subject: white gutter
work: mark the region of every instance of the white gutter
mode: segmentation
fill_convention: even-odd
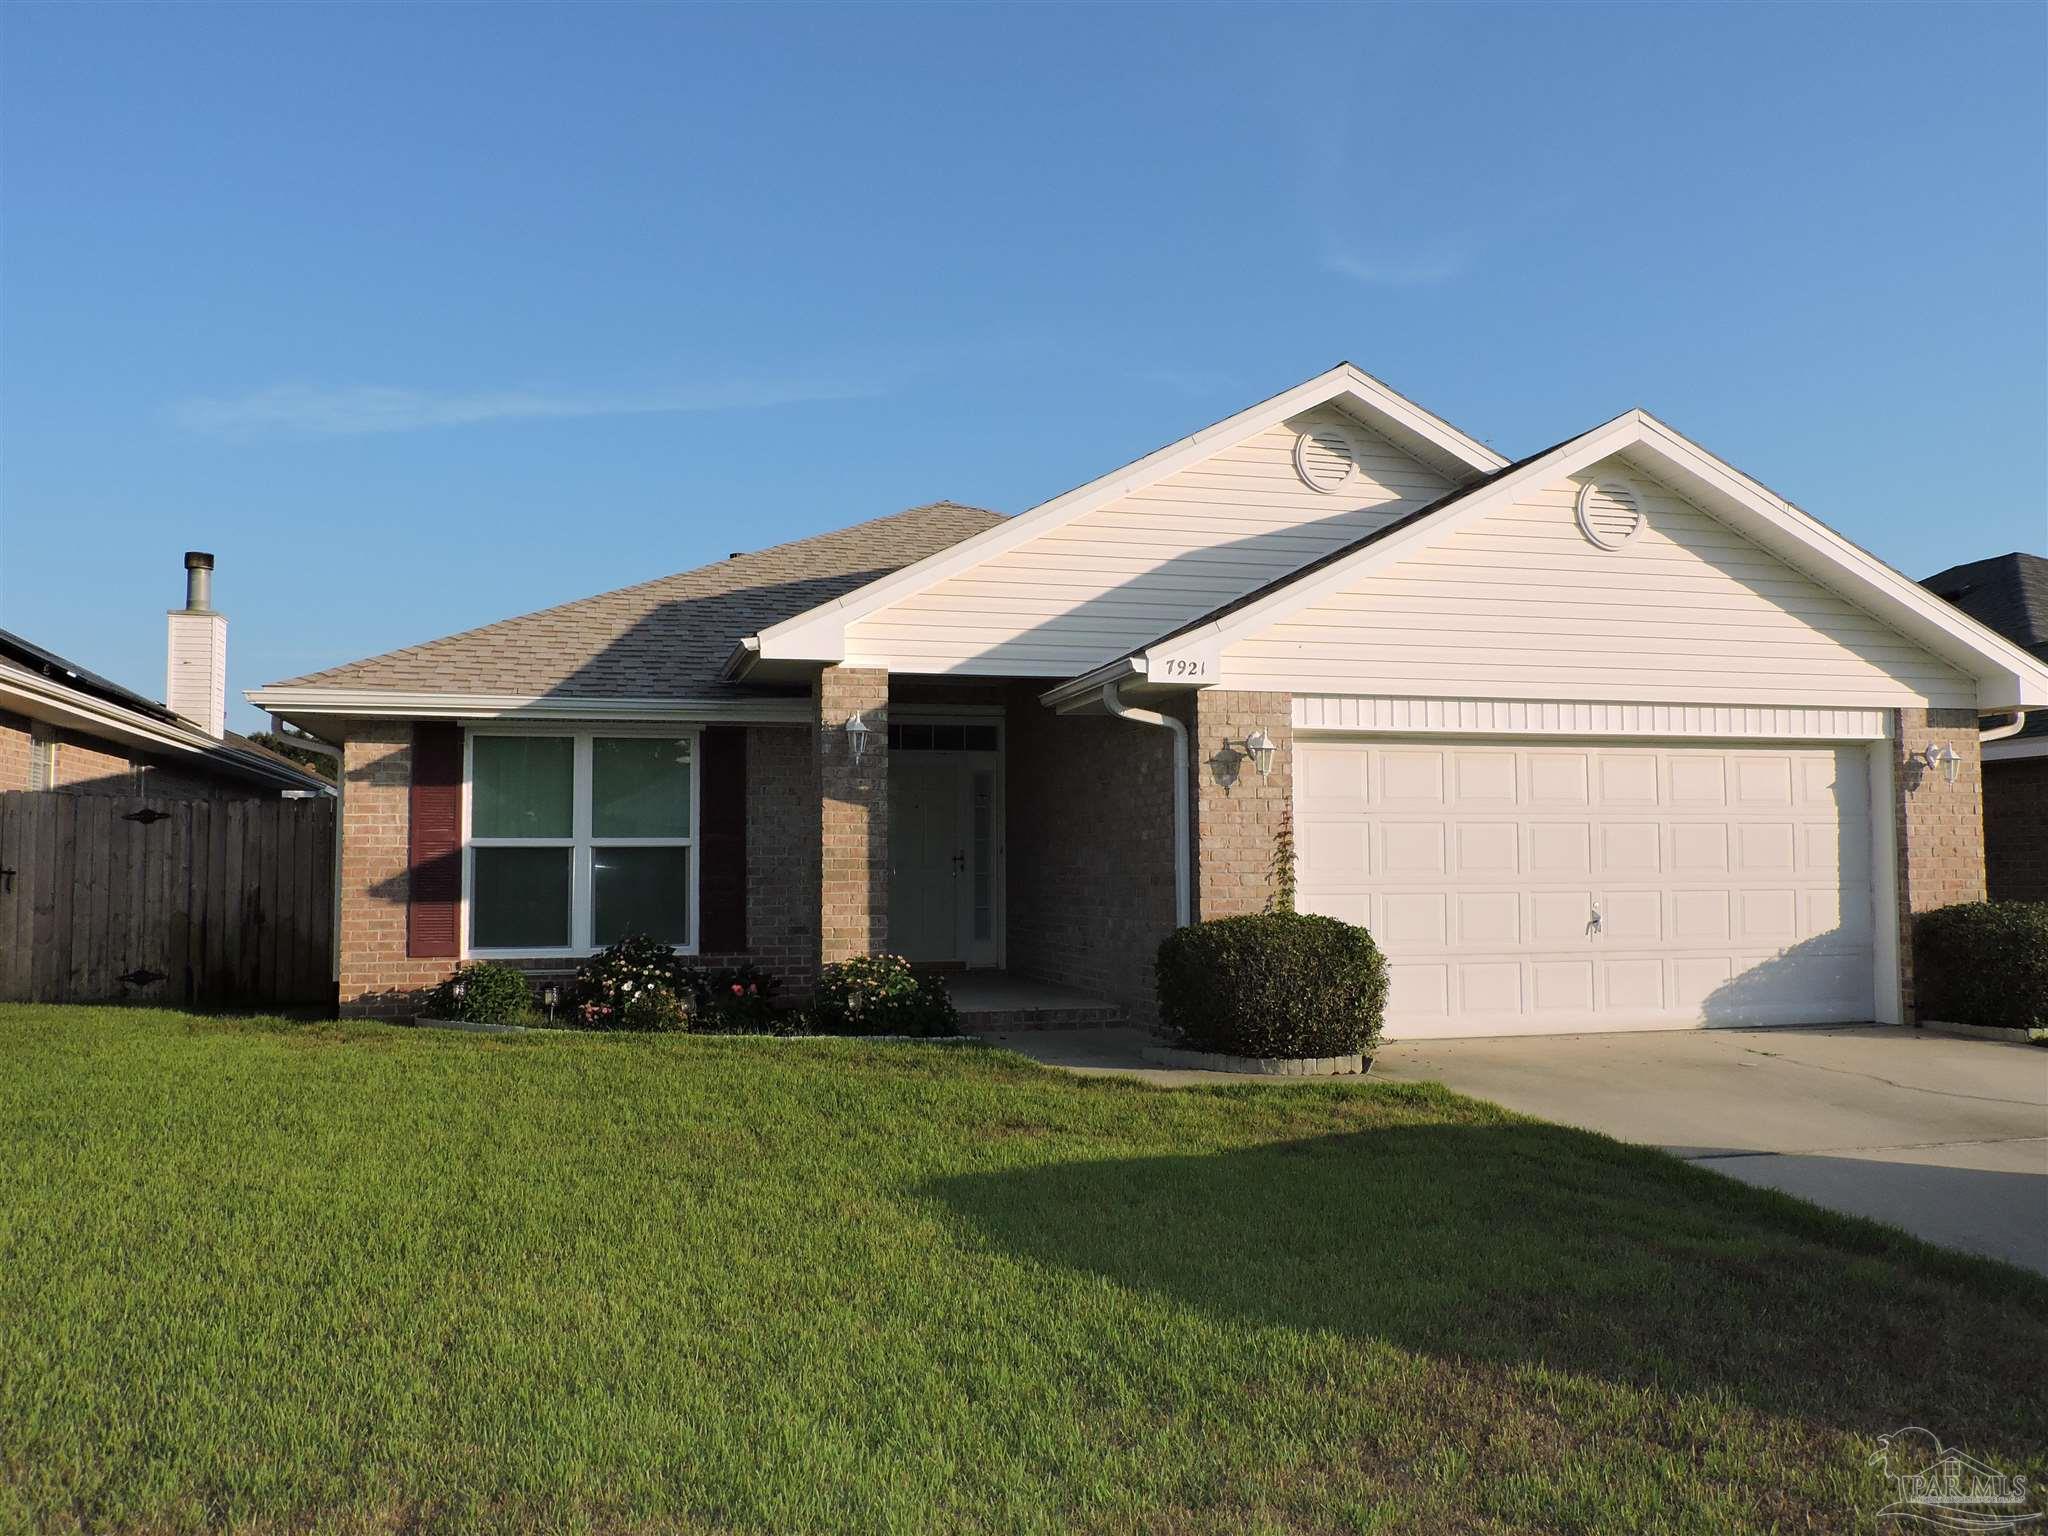
[[[1039,703],[1058,712],[1068,712],[1072,706],[1089,704],[1106,684],[1133,678],[1144,679],[1146,670],[1136,657],[1124,657],[1098,667],[1039,695]]]
[[[1980,731],[1980,746],[1995,743],[2018,735],[2027,724],[2028,710],[2014,710],[2014,719],[2010,724],[1988,730]]]
[[[249,702],[275,715],[418,718],[519,718],[577,720],[667,720],[693,722],[809,723],[812,706],[807,698],[700,699],[461,694],[406,690],[325,688],[313,686],[275,686],[247,691]]]
[[[1169,730],[1173,735],[1173,819],[1176,928],[1191,924],[1191,868],[1189,822],[1189,755],[1187,731],[1183,722],[1160,712],[1127,706],[1120,699],[1120,683],[1113,681],[1103,684],[1101,697],[1105,708],[1115,717]]]

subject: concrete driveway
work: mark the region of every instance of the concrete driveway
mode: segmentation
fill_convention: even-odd
[[[1783,1191],[1831,1208],[1897,1225],[1927,1240],[2006,1260],[2048,1275],[2048,1050],[1892,1027],[1696,1031],[1386,1043],[1371,1070],[1375,1079],[1432,1081],[1528,1114],[1660,1148],[1747,1182]]]

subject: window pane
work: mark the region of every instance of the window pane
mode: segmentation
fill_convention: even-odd
[[[570,942],[571,848],[475,848],[472,900],[473,945],[478,948],[528,949],[566,947]]]
[[[636,933],[670,945],[683,945],[688,939],[687,893],[689,849],[681,847],[598,847],[593,850],[594,943],[604,947]]]
[[[479,838],[566,838],[572,835],[573,743],[569,737],[478,736],[472,741],[472,836]]]
[[[690,830],[690,740],[684,739],[599,737],[592,744],[592,834],[599,837],[688,837]]]

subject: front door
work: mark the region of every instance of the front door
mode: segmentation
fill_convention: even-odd
[[[890,940],[891,949],[916,963],[999,965],[1001,958],[998,925],[996,755],[992,753],[909,750],[892,752],[889,766]]]

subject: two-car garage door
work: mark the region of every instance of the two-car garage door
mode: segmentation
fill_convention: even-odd
[[[1343,740],[1305,740],[1295,748],[1299,905],[1368,926],[1390,960],[1390,1036],[1532,1033],[1710,1024],[1851,1022],[1874,1017],[1873,920],[1868,768],[1861,748]]]

